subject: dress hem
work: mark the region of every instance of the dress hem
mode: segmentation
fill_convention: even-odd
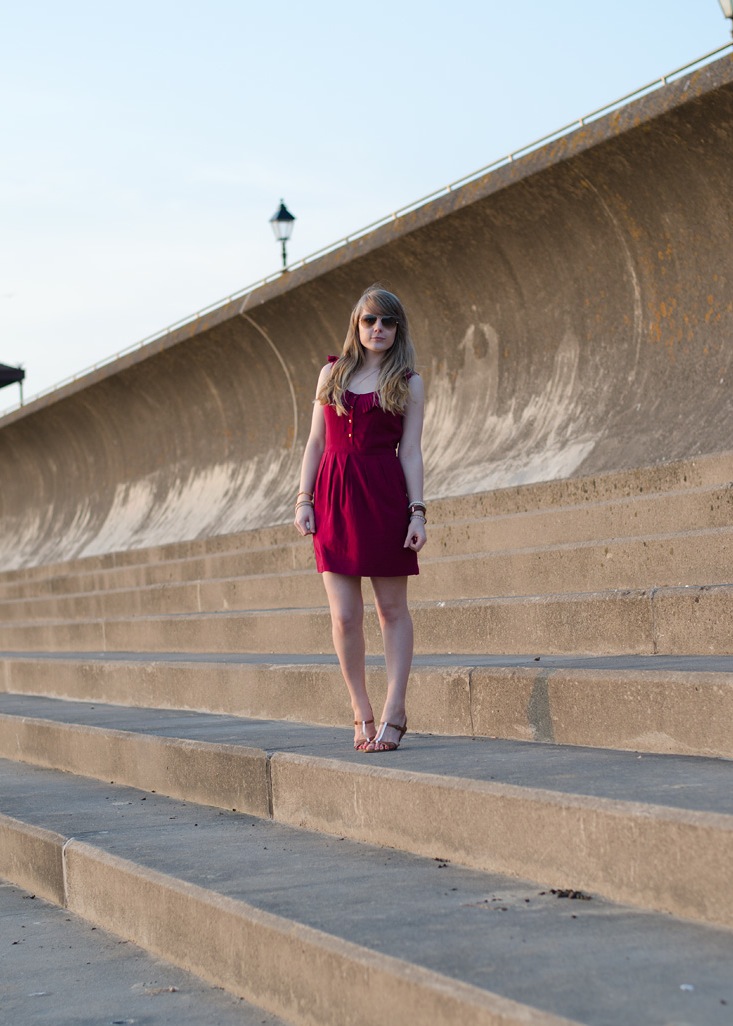
[[[316,570],[320,574],[327,572],[338,574],[344,576],[367,577],[399,577],[418,576],[420,571],[417,569],[408,571],[404,573],[377,573],[365,571],[356,572],[352,571],[334,570],[325,568]]]

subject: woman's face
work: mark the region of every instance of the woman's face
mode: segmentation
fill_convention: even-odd
[[[394,345],[397,329],[397,318],[392,315],[382,314],[370,305],[366,305],[359,316],[359,340],[364,349],[376,353],[382,354],[386,352]]]

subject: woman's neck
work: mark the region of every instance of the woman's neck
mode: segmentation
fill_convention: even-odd
[[[365,359],[361,366],[353,373],[347,385],[348,388],[356,394],[375,391],[377,383],[379,371],[381,367],[381,355],[375,360],[369,360]]]
[[[365,373],[370,373],[374,371],[378,371],[381,367],[383,359],[383,354],[366,351],[364,354],[362,365],[356,373],[364,372]]]

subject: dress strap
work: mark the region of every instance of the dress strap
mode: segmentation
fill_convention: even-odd
[[[328,355],[327,360],[329,364],[333,364],[338,361],[339,357],[334,355]]]

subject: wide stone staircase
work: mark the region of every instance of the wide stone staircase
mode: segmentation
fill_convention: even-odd
[[[353,752],[350,708],[332,651],[329,618],[310,546],[288,526],[79,559],[0,574],[0,876],[294,1024],[590,1024],[731,1024],[733,1009],[733,453],[588,478],[557,481],[432,502],[420,577],[411,582],[417,653],[408,701],[410,730],[397,753],[370,755]],[[377,623],[368,610],[369,672],[377,715],[385,688]]]

